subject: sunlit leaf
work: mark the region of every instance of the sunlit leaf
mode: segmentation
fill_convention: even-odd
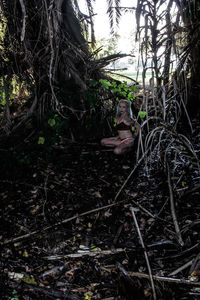
[[[97,249],[94,245],[92,245],[90,250],[91,252],[95,252],[98,251],[98,247]]]
[[[146,111],[140,111],[139,113],[139,117],[143,120],[146,115]]]
[[[23,254],[23,257],[28,257],[29,256],[27,251],[25,250]]]
[[[39,137],[38,141],[38,145],[39,144],[43,145],[45,142],[45,138],[43,137]]]
[[[56,122],[55,119],[50,119],[49,118],[48,123],[51,127],[55,126]]]
[[[29,276],[24,276],[21,280],[28,284],[38,285],[37,284],[37,282],[36,282],[34,277],[31,275]]]
[[[92,224],[90,223],[88,223],[88,227],[91,228],[92,226]]]
[[[91,300],[91,296],[86,293],[84,295],[84,299],[87,300]]]

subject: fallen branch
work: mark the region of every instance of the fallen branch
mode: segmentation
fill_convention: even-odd
[[[75,216],[69,218],[54,224],[50,226],[48,226],[42,229],[34,231],[30,233],[14,238],[7,240],[1,243],[0,244],[1,245],[6,245],[6,244],[18,242],[25,239],[37,234],[41,234],[41,233],[60,225],[65,224],[77,219],[77,218],[94,213],[117,205],[126,201],[128,200],[124,200],[117,203],[113,203],[105,206],[90,210]]]
[[[147,215],[149,215],[151,218],[159,220],[163,222],[165,222],[169,224],[170,222],[165,220],[165,219],[160,218],[158,215],[154,215],[141,205],[139,203],[132,199],[131,201],[132,201],[134,205],[135,205],[142,211]],[[132,196],[130,197],[134,197],[129,193],[127,191],[127,195]]]
[[[185,245],[184,244],[181,234],[181,233],[177,219],[175,209],[173,193],[171,182],[169,166],[167,163],[168,179],[168,185],[170,198],[170,202],[172,218],[174,223],[175,230],[177,235],[178,241],[181,246]]]
[[[179,197],[179,199],[181,199],[186,196],[194,192],[195,192],[200,189],[200,185],[197,185],[191,189],[186,191],[184,194]]]
[[[42,258],[44,259],[54,261],[52,260],[57,260],[67,258],[79,258],[84,256],[88,256],[93,257],[93,256],[97,257],[101,256],[117,254],[118,253],[125,252],[126,250],[127,249],[119,248],[118,249],[97,251],[92,252],[88,251],[85,251],[81,253],[77,253],[64,255],[56,255],[44,257]]]
[[[167,260],[176,258],[180,258],[181,257],[192,253],[193,252],[197,252],[195,251],[199,252],[200,244],[200,243],[198,243],[196,244],[190,248],[183,251],[178,254],[174,255],[171,255],[169,256],[156,258],[157,261],[157,259],[161,260],[159,259],[163,260]]]
[[[121,192],[131,177],[135,171],[142,161],[146,155],[146,153],[149,151],[147,150],[140,159],[135,166],[128,176],[127,178],[119,190],[117,194],[114,199],[116,201]]]
[[[135,214],[134,209],[133,207],[129,208],[131,209],[132,214],[136,228],[139,236],[142,247],[144,251],[145,258],[147,265],[148,270],[149,272],[149,276],[151,283],[153,295],[153,299],[155,300],[157,299],[156,294],[155,288],[153,280],[153,278],[150,265],[147,253],[140,230]]]
[[[191,260],[182,266],[170,273],[168,276],[173,276],[177,274],[182,271],[188,267],[192,265],[193,259]]]
[[[164,277],[153,275],[153,279],[159,281],[163,281],[171,283],[183,284],[192,285],[200,286],[200,282],[196,282],[184,279],[179,279],[167,277]],[[147,274],[136,272],[128,272],[129,275],[134,277],[150,279],[150,276]]]

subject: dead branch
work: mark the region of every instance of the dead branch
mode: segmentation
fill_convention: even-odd
[[[108,255],[111,255],[123,252],[127,251],[126,250],[122,248],[117,248],[119,249],[107,250],[103,250],[91,252],[89,251],[85,251],[81,253],[77,253],[64,255],[55,255],[44,257],[43,258],[47,260],[54,261],[54,260],[58,260],[66,258],[79,258],[85,256],[96,257],[100,257]]]
[[[151,218],[160,220],[161,221],[169,223],[169,222],[161,218],[156,215],[154,215],[141,205],[139,203],[132,199],[131,201],[135,204],[133,205],[135,205],[142,211],[147,215],[149,215]],[[133,197],[130,193],[129,193],[126,194],[130,196]]]
[[[193,260],[191,260],[185,264],[172,272],[167,276],[173,276],[177,274],[182,271],[188,267],[192,265]]]
[[[154,284],[153,280],[152,273],[148,257],[143,240],[140,230],[135,214],[134,210],[136,210],[132,207],[131,206],[131,210],[134,221],[139,237],[144,253],[146,262],[147,264],[147,266],[149,273],[150,280],[152,288],[153,295],[153,299],[156,300],[157,298]]]
[[[193,285],[200,286],[200,282],[193,282],[189,280],[184,279],[180,279],[168,277],[164,277],[153,275],[153,279],[159,281],[167,282],[171,283],[182,284]],[[128,272],[129,275],[134,277],[150,279],[150,276],[147,274],[136,272]]]
[[[133,174],[136,170],[137,168],[141,163],[145,157],[148,151],[148,149],[139,160],[133,169],[130,173],[125,181],[119,190],[117,194],[114,199],[116,201],[118,197],[129,180]]]
[[[5,245],[11,243],[19,242],[20,241],[28,238],[32,236],[37,234],[41,234],[41,233],[53,228],[59,226],[63,224],[65,224],[77,219],[77,218],[90,214],[106,209],[117,205],[126,201],[127,200],[124,200],[117,203],[113,203],[105,206],[88,211],[85,212],[79,215],[74,216],[59,222],[54,224],[50,226],[48,226],[42,229],[34,231],[28,234],[23,235],[18,237],[7,240],[1,243],[0,244],[1,245]]]
[[[174,223],[175,230],[177,235],[178,241],[182,247],[184,244],[181,234],[181,233],[177,219],[175,209],[173,193],[171,182],[169,166],[167,163],[168,179],[168,185],[170,197],[171,212],[173,221]]]

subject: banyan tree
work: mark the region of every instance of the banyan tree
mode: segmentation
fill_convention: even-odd
[[[1,93],[5,103],[2,107],[4,111],[3,118],[3,131],[8,135],[21,124],[22,124],[35,112],[39,120],[50,110],[56,112],[66,120],[70,112],[78,121],[82,118],[88,107],[86,99],[89,85],[91,79],[100,78],[101,69],[113,59],[116,59],[117,55],[111,55],[111,57],[94,60],[95,53],[92,49],[95,41],[93,29],[93,10],[91,2],[87,0],[88,10],[88,15],[83,14],[80,10],[78,5],[78,1],[63,0],[59,1],[37,0],[31,1],[22,0],[18,1],[5,1],[1,0],[1,56],[0,61]],[[17,87],[21,96],[25,85],[27,91],[29,100],[26,108],[22,115],[13,123],[10,112],[11,106],[11,96],[13,88],[12,83],[13,77],[17,83]],[[90,26],[90,41],[86,40],[88,26]]]
[[[97,80],[102,77],[102,68],[118,56],[114,55],[107,58],[95,59],[95,36],[93,22],[93,12],[94,1],[85,0],[88,10],[87,15],[80,10],[77,0],[60,0],[56,1],[44,0],[15,0],[10,1],[1,0],[1,56],[0,60],[1,94],[6,106],[2,106],[3,114],[3,132],[10,133],[13,128],[13,122],[10,117],[10,102],[12,79],[18,82],[17,87],[22,96],[24,84],[29,94],[29,101],[22,117],[17,120],[17,126],[35,112],[38,118],[53,109],[65,118],[71,112],[79,121],[88,109],[88,98],[91,80]],[[143,75],[142,90],[143,99],[141,108],[147,112],[146,124],[148,131],[150,125],[149,121],[152,116],[160,122],[160,118],[174,129],[182,116],[191,127],[190,118],[197,115],[199,108],[199,91],[200,87],[199,64],[200,7],[199,1],[159,0],[144,0],[132,1],[133,7],[120,6],[121,0],[107,0],[108,12],[112,31],[115,30],[113,23],[120,24],[120,17],[122,13],[129,11],[133,12],[133,20],[137,25],[136,40],[139,44],[140,50],[140,63]],[[98,85],[92,109],[97,105],[101,109],[98,100]],[[151,72],[151,78],[147,87],[145,78],[147,70]],[[107,96],[100,99],[108,99]]]

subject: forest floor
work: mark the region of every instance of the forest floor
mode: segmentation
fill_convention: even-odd
[[[9,168],[0,176],[1,220],[0,232],[1,254],[0,289],[1,299],[19,300],[24,299],[99,299],[103,300],[126,299],[200,299],[200,258],[199,254],[200,246],[199,234],[200,222],[199,183],[191,180],[192,169],[181,179],[172,200],[169,181],[162,169],[154,168],[147,174],[143,160],[136,168],[134,153],[129,153],[125,158],[115,156],[112,152],[102,148],[97,143],[84,145],[74,144],[70,146],[55,149],[51,160],[47,160],[38,152],[32,164],[18,164]],[[172,203],[174,199],[174,207],[180,230],[180,236],[177,235],[172,214]],[[148,276],[152,273],[153,277]]]

